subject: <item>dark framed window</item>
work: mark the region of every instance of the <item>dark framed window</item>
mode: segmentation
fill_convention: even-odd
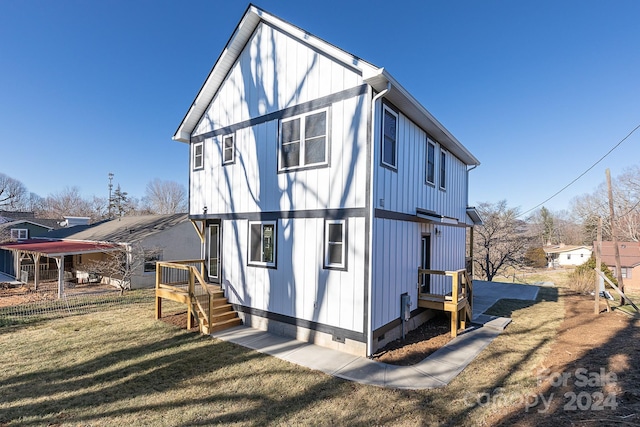
[[[329,128],[328,109],[323,109],[280,120],[279,170],[290,170],[309,166],[324,165],[328,164],[329,138]]]
[[[145,253],[144,264],[144,272],[147,273],[156,272],[156,262],[162,260],[162,251],[152,251],[146,254]]]
[[[204,142],[200,142],[193,145],[193,168],[194,170],[201,169],[204,167]]]
[[[223,137],[223,165],[231,164],[235,162],[235,140],[234,135],[228,135]]]
[[[436,147],[434,143],[427,139],[427,150],[426,173],[426,181],[431,184],[435,184],[435,157]]]
[[[325,268],[331,268],[344,269],[346,268],[347,246],[347,231],[346,220],[325,220],[324,254],[325,256],[324,264]]]
[[[214,282],[218,282],[220,279],[220,236],[220,224],[210,224],[209,229],[208,262],[208,275]]]
[[[249,222],[249,265],[269,267],[276,268],[277,233],[276,221],[265,221],[263,222]]]
[[[440,188],[442,189],[446,189],[446,163],[447,155],[445,151],[441,151],[440,158],[440,175],[439,180]]]
[[[382,164],[395,169],[397,168],[397,138],[398,128],[397,124],[398,120],[398,115],[386,106],[383,107],[383,123],[382,146]]]

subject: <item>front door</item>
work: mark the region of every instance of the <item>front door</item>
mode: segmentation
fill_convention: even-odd
[[[208,261],[208,275],[210,280],[215,283],[220,283],[221,272],[220,253],[221,242],[220,223],[209,224],[208,243],[208,249],[207,253]]]
[[[430,259],[431,259],[431,235],[423,235],[421,239],[421,269],[430,269],[431,267]],[[427,274],[423,274],[420,278],[420,293],[430,293],[430,283],[431,275]]]

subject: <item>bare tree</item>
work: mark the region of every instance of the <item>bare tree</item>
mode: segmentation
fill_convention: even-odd
[[[187,211],[187,194],[185,188],[177,182],[171,181],[163,181],[157,178],[147,184],[143,201],[146,208],[151,212],[158,214],[171,214]]]
[[[636,166],[627,170],[613,181],[613,197],[615,209],[619,214],[616,218],[615,229],[617,238],[622,241],[640,241],[640,167]],[[572,200],[572,211],[574,216],[582,220],[584,235],[583,243],[590,244],[595,240],[595,233],[598,216],[603,219],[602,235],[604,240],[612,240],[613,238],[609,216],[608,199],[606,185],[604,180],[593,193],[578,196]]]
[[[84,216],[94,218],[94,212],[90,202],[82,197],[78,187],[67,187],[59,193],[50,195],[45,199],[43,217],[57,219],[67,216]]]
[[[494,204],[486,202],[477,205],[478,212],[483,220],[483,225],[474,227],[474,262],[485,279],[491,281],[498,274],[502,273],[509,267],[519,267],[523,265],[526,250],[532,240],[531,234],[527,230],[526,222],[518,219],[519,208],[508,208],[506,200]]]
[[[23,203],[28,197],[28,193],[26,188],[22,182],[16,179],[10,177],[0,172],[0,208],[11,210],[15,210],[21,208]]]
[[[99,274],[105,278],[109,278],[109,283],[119,289],[122,295],[125,291],[131,289],[131,284],[134,277],[142,273],[144,264],[146,260],[152,258],[161,252],[159,248],[146,249],[137,244],[132,245],[123,245],[116,250],[111,252],[107,252],[102,260],[92,260],[89,264],[89,268],[91,272]]]

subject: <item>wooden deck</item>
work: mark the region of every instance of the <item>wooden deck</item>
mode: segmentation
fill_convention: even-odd
[[[418,269],[418,287],[424,277],[435,276],[444,276],[451,277],[451,292],[446,294],[439,294],[419,292],[418,306],[421,307],[450,313],[451,319],[451,336],[456,337],[460,329],[465,329],[471,321],[472,317],[472,281],[469,277],[466,270],[446,271]]]
[[[155,317],[159,320],[162,316],[162,300],[167,299],[187,305],[187,328],[191,329],[194,321],[198,322],[201,333],[208,334],[242,324],[241,320],[228,302],[220,286],[206,283],[201,272],[204,271],[204,260],[189,260],[185,261],[158,262],[156,266],[156,280]]]

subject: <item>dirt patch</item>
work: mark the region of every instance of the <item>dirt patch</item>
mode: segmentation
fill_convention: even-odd
[[[450,332],[450,319],[445,315],[439,315],[405,335],[405,340],[399,339],[391,342],[372,356],[375,360],[389,364],[406,366],[417,364],[431,354],[452,340]]]
[[[565,317],[549,355],[533,375],[539,380],[536,393],[525,397],[515,406],[507,408],[496,416],[487,424],[494,425],[546,426],[571,425],[638,425],[640,421],[640,321],[618,311],[594,314],[594,305],[592,297],[574,294],[565,296]]]
[[[160,320],[164,322],[175,326],[182,329],[187,329],[187,313],[186,311],[180,312],[169,314],[164,314]],[[199,325],[194,321],[190,330],[192,332],[197,332],[199,329]]]

